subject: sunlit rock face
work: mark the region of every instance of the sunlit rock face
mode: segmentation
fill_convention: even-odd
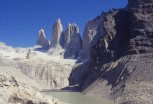
[[[39,32],[37,41],[37,45],[39,45],[46,48],[49,47],[49,42],[46,38],[44,29],[43,29],[39,30]]]
[[[51,47],[54,47],[58,45],[63,46],[63,42],[64,38],[63,38],[64,36],[63,31],[63,27],[60,19],[58,19],[53,26],[52,30],[52,34]]]
[[[60,19],[58,19],[53,26],[52,31],[52,36],[50,48],[48,52],[50,53],[48,54],[55,55],[59,55],[63,56],[64,52],[63,48],[64,44],[64,36],[63,27]]]
[[[87,56],[88,58],[90,54],[90,50],[91,48],[103,34],[103,27],[102,29],[103,23],[103,16],[101,16],[103,15],[99,16],[96,18],[92,20],[91,20],[86,24],[85,29],[83,33],[83,39],[82,43],[83,51],[83,56],[87,58]]]
[[[79,54],[80,51],[82,47],[82,40],[80,35],[78,26],[75,24],[69,24],[67,27],[67,28],[65,32],[65,39],[64,37],[65,41],[64,47],[66,51],[65,52],[64,57],[67,58],[76,58]]]

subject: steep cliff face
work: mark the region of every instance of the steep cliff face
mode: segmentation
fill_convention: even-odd
[[[78,56],[80,51],[82,48],[82,40],[80,35],[78,26],[75,24],[69,24],[65,32],[65,43],[64,47],[66,51],[65,52],[64,57],[67,58],[77,58],[77,56]]]
[[[128,12],[125,10],[123,9],[119,10],[115,9],[110,11],[106,13],[103,13],[103,22],[101,22],[101,28],[100,28],[96,31],[98,32],[95,36],[99,35],[98,33],[102,33],[101,38],[97,38],[96,40],[92,40],[91,42],[96,42],[90,49],[90,61],[88,61],[76,67],[71,74],[70,79],[70,83],[79,84],[81,90],[85,89],[88,85],[90,85],[93,81],[99,77],[100,73],[99,74],[96,70],[98,70],[100,68],[99,66],[103,64],[111,61],[116,59],[123,54],[125,54],[127,49],[123,47],[127,47],[128,39],[129,28],[128,23]],[[74,83],[76,82],[73,80],[77,80],[78,77],[76,75],[79,71],[80,73],[80,75],[79,82]],[[94,70],[90,70],[90,69],[94,69]],[[94,73],[95,71],[97,72],[95,73]],[[87,52],[86,54],[88,54]],[[90,75],[91,74],[93,75]]]
[[[149,53],[151,52],[152,54],[153,50],[153,34],[152,36],[153,32],[153,14],[152,16],[153,12],[153,0],[134,0],[136,1],[129,0],[129,8],[131,24],[130,35],[130,42],[129,49],[130,53],[134,54],[139,53],[144,53],[149,52]]]
[[[63,44],[62,43],[64,38],[63,37],[64,33],[63,35],[63,27],[60,19],[58,19],[53,26],[52,33],[51,47],[54,47],[58,45],[62,46]]]
[[[17,63],[16,67],[21,70],[24,74],[30,77],[43,84],[49,88],[54,89],[61,89],[70,85],[69,84],[68,78],[71,72],[72,68],[72,66],[70,65],[64,65],[54,62],[49,62],[44,64],[40,64],[36,63],[38,64],[35,63],[35,65],[31,64],[29,63],[31,62],[21,62],[23,63],[19,62],[21,63]]]
[[[96,18],[92,20],[91,20],[86,24],[85,29],[83,33],[82,47],[83,55],[84,58],[88,58],[90,54],[90,50],[91,48],[103,34],[103,27],[102,29],[103,21],[103,14],[101,15]]]
[[[64,48],[64,36],[63,27],[60,19],[58,19],[53,26],[52,32],[52,36],[50,48],[48,52],[52,55],[63,55],[64,53],[63,46]]]
[[[127,8],[116,10],[111,10],[104,14],[103,27],[103,35],[98,41],[91,49],[90,58],[91,56],[90,64],[90,68],[86,70],[80,77],[83,81],[79,82],[81,90],[85,93],[92,95],[107,97],[114,99],[116,104],[152,104],[153,100],[152,99],[153,93],[152,95],[153,89],[153,79],[152,75],[153,73],[152,69],[153,65],[153,57],[152,59],[153,53],[153,40],[152,21],[153,23],[152,17],[153,11],[152,7],[153,3],[153,0],[130,0]],[[76,70],[72,72],[77,72],[80,70]],[[78,77],[72,77],[73,80]]]
[[[44,48],[48,48],[50,44],[49,43],[49,42],[46,38],[44,29],[43,29],[39,30],[39,32],[37,41],[37,45],[39,45],[43,47]]]
[[[110,60],[114,60],[123,55],[127,53],[127,48],[124,47],[128,47],[129,37],[129,14],[127,10],[125,9],[114,10],[116,9],[112,10],[108,11],[110,12],[105,13],[104,18],[104,22],[103,26],[104,34],[102,38],[98,40],[98,42],[93,46],[91,51],[91,55],[93,62],[98,63],[100,65],[112,61]]]

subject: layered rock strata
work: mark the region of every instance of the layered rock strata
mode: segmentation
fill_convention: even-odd
[[[133,0],[135,1],[129,0],[129,10],[131,26],[130,31],[130,41],[129,50],[131,54],[151,52],[152,54],[153,50],[153,27],[152,29],[153,25],[153,0]]]

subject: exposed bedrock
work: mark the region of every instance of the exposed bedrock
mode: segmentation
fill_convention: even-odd
[[[153,73],[152,69],[153,65],[153,22],[153,0],[129,0],[129,4],[126,8],[117,10],[113,9],[106,13],[104,13],[103,26],[103,32],[102,36],[95,45],[91,48],[90,59],[90,68],[86,70],[82,71],[82,76],[78,77],[83,80],[79,82],[79,86],[81,90],[85,93],[91,95],[95,95],[109,98],[114,99],[116,104],[152,104],[153,100],[152,101],[153,91],[153,79],[152,75]],[[78,68],[71,73],[75,75],[79,70]],[[77,80],[77,77],[73,78],[71,78]],[[79,65],[83,68],[85,66]]]
[[[86,25],[83,33],[82,48],[82,57],[85,58],[89,58],[90,52],[91,47],[92,47],[103,34],[103,14],[99,15],[101,16],[96,16],[98,17],[92,20],[88,21]]]
[[[70,82],[74,82],[72,80],[77,79],[76,73],[78,73],[80,69],[81,82],[79,82],[80,88],[82,90],[84,89],[96,79],[99,77],[100,73],[98,75],[98,71],[94,75],[94,70],[89,70],[92,69],[98,70],[99,66],[100,65],[111,61],[117,59],[120,55],[125,54],[124,50],[128,49],[123,47],[127,47],[128,39],[128,32],[129,34],[128,28],[129,28],[127,24],[128,24],[128,12],[125,10],[111,10],[108,12],[103,14],[103,22],[101,25],[104,27],[102,28],[101,28],[103,32],[102,36],[98,41],[97,43],[93,44],[89,52],[90,52],[90,61],[83,63],[76,68],[71,74],[70,81]],[[93,74],[90,78],[92,79],[86,79],[88,75],[88,78],[92,72]],[[75,77],[76,75],[76,79]]]
[[[144,53],[149,52],[149,53],[151,52],[152,54],[153,50],[153,27],[152,29],[153,25],[153,0],[133,0],[135,1],[129,0],[129,10],[131,26],[130,31],[130,42],[129,49],[130,53],[134,54],[139,53]]]
[[[43,46],[41,47],[43,48],[48,48],[50,44],[49,43],[49,42],[46,38],[44,29],[43,29],[39,30],[39,32],[37,41],[37,45]]]
[[[62,48],[64,43],[64,38],[63,27],[60,19],[58,19],[53,26],[52,31],[52,35],[51,44],[51,48],[54,47],[58,46],[59,44]]]
[[[82,48],[82,40],[80,35],[78,26],[75,24],[69,24],[66,30],[64,36],[65,34],[65,42],[64,46],[65,50],[64,57],[67,58],[77,58],[79,55],[80,51]]]

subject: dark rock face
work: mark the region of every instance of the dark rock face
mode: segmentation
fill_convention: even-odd
[[[84,63],[78,63],[74,66],[69,78],[69,82],[70,86],[74,86],[73,90],[81,91],[83,89],[79,86],[82,85],[83,85],[84,81],[85,81],[88,74],[89,72],[90,74],[90,70],[87,69],[90,69],[91,65],[91,63],[92,62],[88,61]]]
[[[100,64],[98,65],[106,63],[112,60],[116,59],[122,55],[126,53],[127,49],[126,47],[128,46],[129,36],[129,24],[128,26],[129,21],[128,17],[129,15],[127,11],[123,9],[124,10],[112,10],[107,13],[105,13],[104,18],[104,34],[102,38],[92,47],[91,53],[92,61],[95,63]]]
[[[96,95],[105,97],[109,97],[115,100],[115,104],[152,104],[153,100],[152,101],[153,91],[153,79],[152,75],[153,73],[152,69],[153,65],[153,11],[153,0],[130,0],[127,8],[116,10],[111,10],[104,14],[103,27],[103,32],[102,36],[98,41],[91,49],[90,57],[91,57],[90,63],[90,67],[88,70],[84,70],[83,74],[79,77],[83,81],[77,83],[81,84],[80,85],[80,89],[85,93],[92,95]],[[80,70],[76,68],[76,70],[72,71],[77,73]],[[76,77],[71,79],[77,80]]]
[[[140,53],[153,52],[153,27],[152,29],[153,25],[153,0],[129,0],[129,10],[131,26],[130,31],[130,39],[129,52],[133,54]]]
[[[146,5],[146,7],[149,3],[150,6],[148,7],[151,8],[153,7],[149,7],[152,6],[150,4],[153,3],[153,0],[128,0],[129,7],[131,8],[132,7],[137,7],[135,8]]]

